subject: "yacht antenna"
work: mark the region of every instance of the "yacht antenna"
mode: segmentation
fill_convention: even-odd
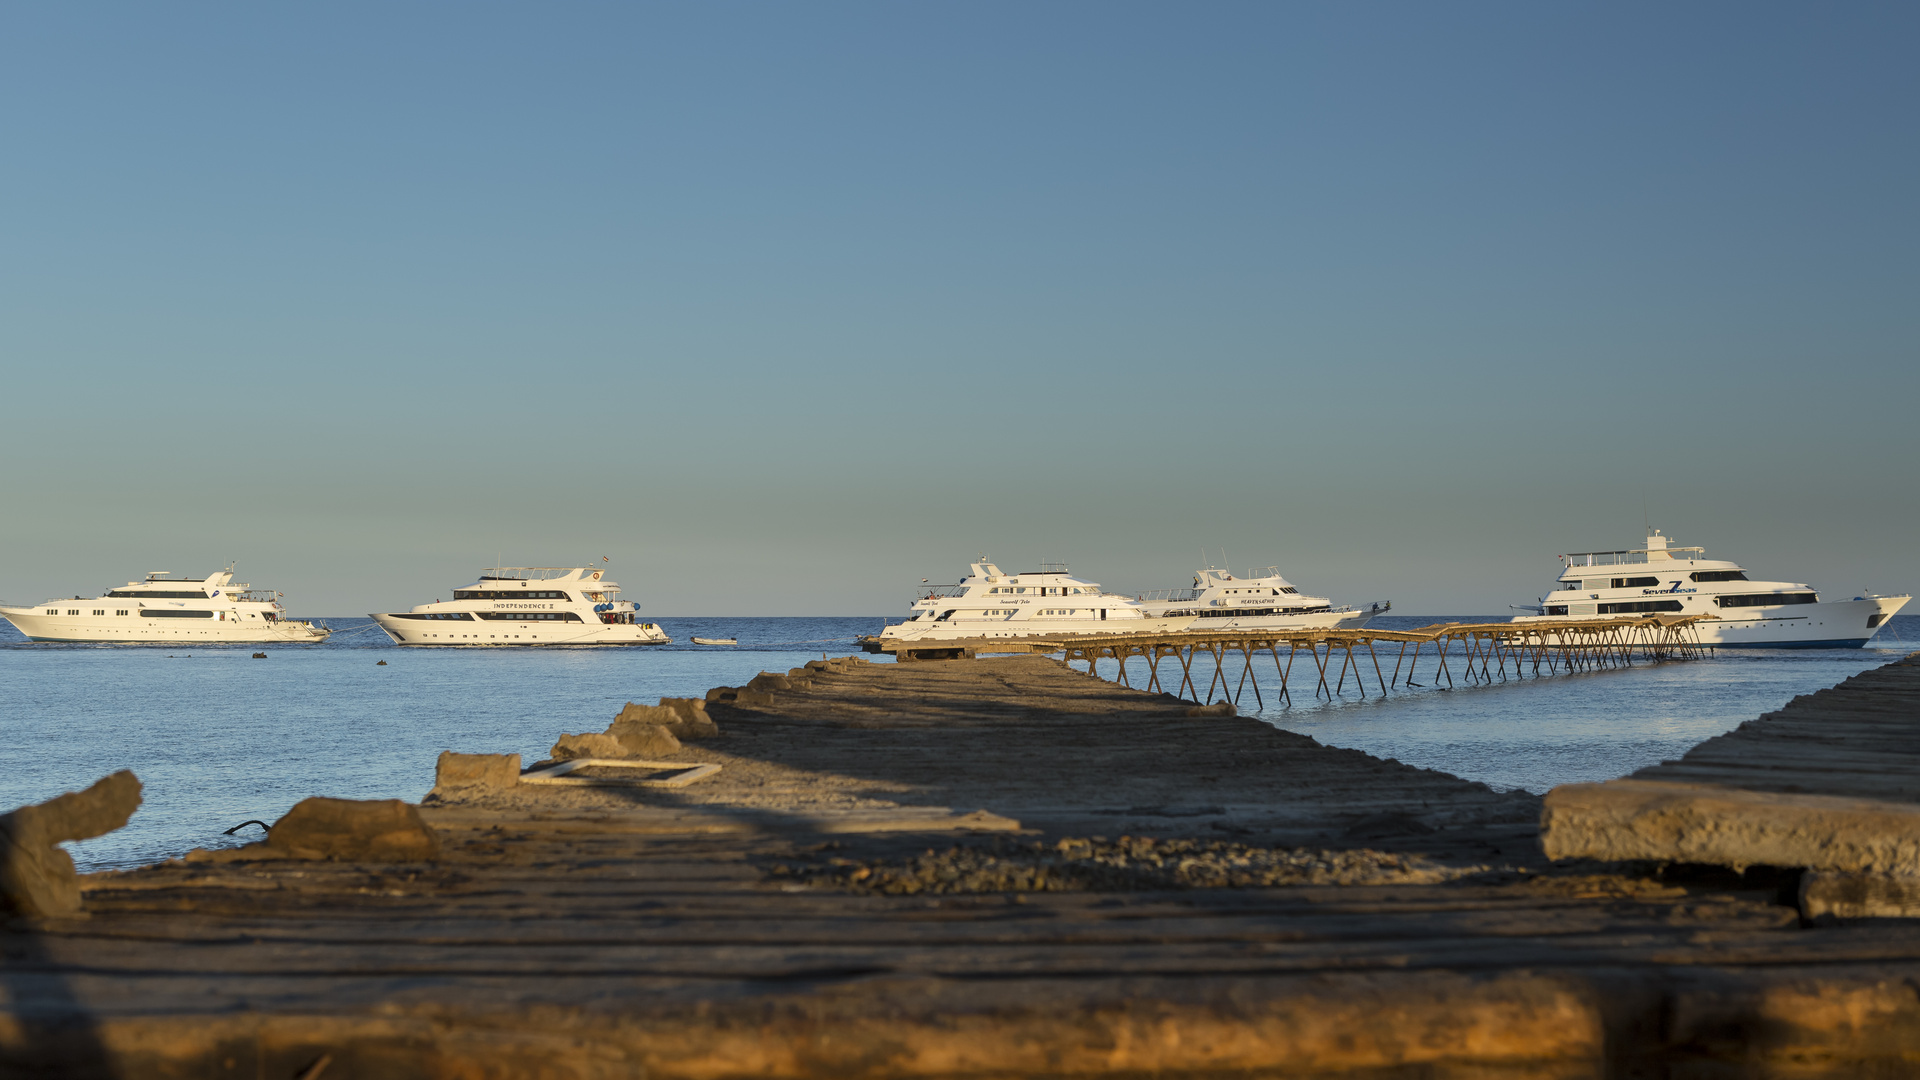
[[[1650,516],[1646,492],[1643,486],[1643,521],[1645,525],[1646,531],[1643,535],[1651,535]]]

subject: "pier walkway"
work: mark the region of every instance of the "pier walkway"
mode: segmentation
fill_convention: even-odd
[[[1653,615],[1526,623],[1446,623],[1405,631],[1355,629],[1195,631],[1168,635],[1128,634],[1003,639],[982,638],[927,642],[872,640],[868,647],[903,660],[946,659],[996,653],[1055,653],[1096,673],[1102,660],[1114,661],[1117,681],[1131,687],[1129,660],[1145,661],[1144,689],[1212,701],[1216,688],[1237,706],[1249,689],[1257,706],[1264,706],[1263,676],[1282,703],[1290,702],[1296,660],[1312,683],[1315,696],[1339,694],[1350,676],[1364,696],[1368,669],[1379,691],[1417,686],[1423,650],[1430,666],[1427,678],[1454,686],[1456,667],[1463,681],[1488,682],[1627,666],[1635,662],[1696,658],[1707,650],[1698,640],[1697,624],[1713,615],[1676,616]],[[1162,678],[1162,661],[1179,672]],[[1388,676],[1381,652],[1393,668]]]

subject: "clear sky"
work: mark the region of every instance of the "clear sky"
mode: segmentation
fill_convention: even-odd
[[[953,580],[979,551],[1012,569],[1050,559],[1126,592],[1184,584],[1204,547],[1344,602],[1388,598],[1409,613],[1492,613],[1540,595],[1563,551],[1637,547],[1646,516],[1680,541],[1833,594],[1914,590],[1920,363],[1920,5],[1724,3],[1101,3],[13,5],[0,12],[0,597],[16,603],[100,589],[154,568],[199,574],[238,558],[243,580],[286,590],[298,614],[347,615],[426,602],[490,566],[611,558],[616,577],[654,614],[878,614],[902,610],[920,579]]]

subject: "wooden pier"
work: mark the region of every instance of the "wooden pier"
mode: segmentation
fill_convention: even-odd
[[[1117,662],[1116,681],[1131,687],[1127,661],[1142,658],[1147,665],[1146,691],[1167,691],[1200,702],[1212,700],[1216,687],[1237,706],[1249,689],[1257,706],[1265,707],[1260,672],[1270,659],[1275,670],[1267,677],[1281,703],[1290,704],[1296,661],[1313,683],[1315,698],[1341,694],[1350,676],[1365,696],[1364,671],[1373,670],[1378,691],[1427,685],[1417,681],[1424,652],[1429,661],[1430,679],[1455,687],[1456,666],[1462,682],[1479,683],[1625,667],[1634,662],[1697,658],[1709,647],[1699,642],[1697,624],[1713,615],[1677,616],[1652,615],[1533,623],[1444,623],[1407,631],[1365,629],[1251,630],[1007,639],[969,639],[938,642],[876,642],[877,651],[893,653],[898,660],[951,659],[996,652],[1061,654],[1069,664],[1080,661],[1095,675],[1102,659]],[[1171,661],[1180,668],[1177,683],[1170,670],[1163,680],[1161,661]],[[1385,649],[1393,668],[1389,677],[1381,653]],[[1197,679],[1203,674],[1209,681],[1203,691]]]

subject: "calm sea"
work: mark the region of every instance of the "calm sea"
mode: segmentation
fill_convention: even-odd
[[[305,796],[420,798],[430,787],[439,751],[519,752],[528,762],[542,757],[560,732],[601,731],[625,702],[701,695],[711,686],[740,684],[762,670],[784,671],[811,658],[852,652],[854,638],[883,624],[877,617],[660,619],[674,645],[632,648],[421,650],[396,648],[366,619],[328,619],[337,634],[322,646],[265,647],[267,659],[251,658],[261,647],[80,646],[31,644],[0,622],[0,761],[0,809],[42,800],[121,768],[133,768],[145,785],[145,802],[127,829],[70,847],[83,869],[131,866],[236,842],[222,832],[247,819],[273,820]],[[1562,782],[1610,778],[1669,757],[1799,695],[1920,648],[1920,617],[1900,616],[1865,650],[1720,652],[1713,659],[1545,679],[1361,696],[1352,686],[1333,704],[1296,691],[1291,709],[1269,701],[1261,716],[1321,740],[1503,786],[1539,791]],[[1388,616],[1375,625],[1396,630],[1444,619]],[[739,638],[737,647],[694,647],[693,635]]]

